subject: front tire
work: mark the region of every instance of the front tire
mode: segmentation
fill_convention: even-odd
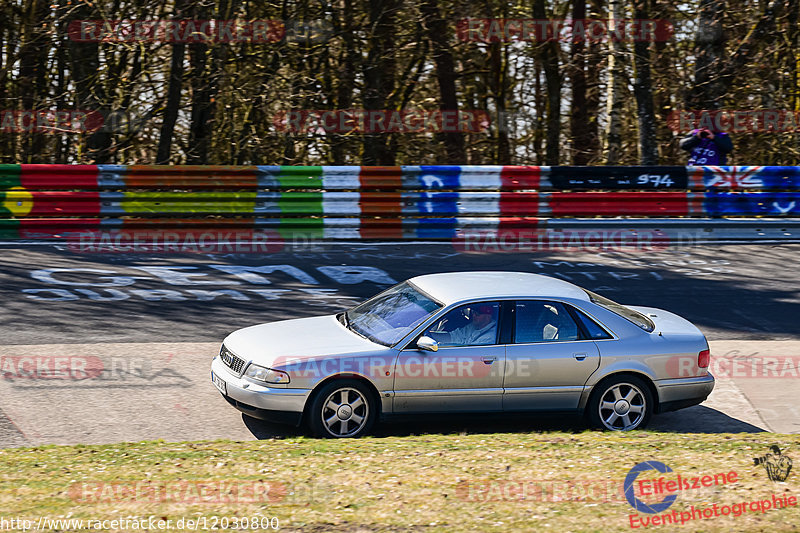
[[[315,396],[310,406],[308,416],[309,428],[315,436],[323,438],[353,438],[362,436],[370,430],[377,416],[377,404],[371,391],[361,382],[354,380],[337,380],[324,385]]]
[[[626,375],[611,378],[600,383],[591,397],[587,406],[590,421],[593,427],[605,430],[618,431],[625,431],[644,428],[650,420],[655,407],[653,396],[647,384],[640,378],[633,376]]]

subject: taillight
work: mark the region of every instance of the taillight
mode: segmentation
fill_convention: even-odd
[[[699,368],[706,368],[709,366],[710,358],[710,351],[711,350],[707,349],[702,351],[698,353],[698,364],[697,362]]]

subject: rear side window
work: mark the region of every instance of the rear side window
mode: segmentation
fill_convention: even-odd
[[[572,341],[580,340],[581,336],[580,330],[564,305],[556,302],[542,301],[521,301],[516,303],[515,316],[515,343],[522,343]]]
[[[592,292],[584,289],[592,302],[599,305],[620,316],[632,322],[647,332],[652,332],[655,328],[655,324],[647,317],[641,313],[617,303],[609,299]]]
[[[581,311],[573,307],[573,312],[590,338],[594,340],[605,339],[609,339],[614,338],[609,333]]]

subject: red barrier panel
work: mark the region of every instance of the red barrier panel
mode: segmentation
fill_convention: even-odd
[[[399,165],[391,167],[361,167],[359,174],[359,181],[362,189],[393,190],[399,190],[403,188],[402,169]]]
[[[555,192],[549,194],[549,209],[551,214],[555,216],[617,216],[630,215],[653,216],[686,216],[695,212],[694,202],[699,202],[699,208],[702,213],[702,198],[690,198],[687,192],[632,192],[628,193],[598,192],[563,193]]]
[[[403,210],[403,201],[402,194],[398,192],[394,193],[374,192],[373,193],[361,194],[358,202],[362,215],[384,216],[384,215],[392,217],[400,215]]]
[[[32,199],[32,207],[27,216],[92,216],[100,215],[100,201],[98,192],[86,191],[71,192],[63,191],[51,191],[45,192],[34,191],[30,192]]]
[[[384,218],[382,219],[361,219],[359,229],[359,235],[365,239],[403,239],[403,230],[402,219],[396,218]]]
[[[501,190],[539,189],[541,180],[541,167],[535,166],[503,166],[501,173]]]
[[[25,239],[43,239],[62,238],[85,231],[97,230],[101,223],[100,219],[85,218],[75,219],[65,218],[65,219],[43,218],[45,219],[24,219],[20,220],[19,233],[20,238]]]
[[[96,189],[98,185],[98,167],[94,165],[59,165],[21,164],[20,169],[20,183],[23,188],[31,190],[54,189],[58,190],[81,189]]]
[[[500,192],[499,213],[506,215],[533,216],[539,212],[541,202],[543,198],[539,193],[505,192]]]

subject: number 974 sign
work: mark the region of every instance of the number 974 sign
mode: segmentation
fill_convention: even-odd
[[[637,177],[637,183],[640,185],[650,186],[654,188],[669,188],[674,185],[674,181],[669,174],[643,174]]]

